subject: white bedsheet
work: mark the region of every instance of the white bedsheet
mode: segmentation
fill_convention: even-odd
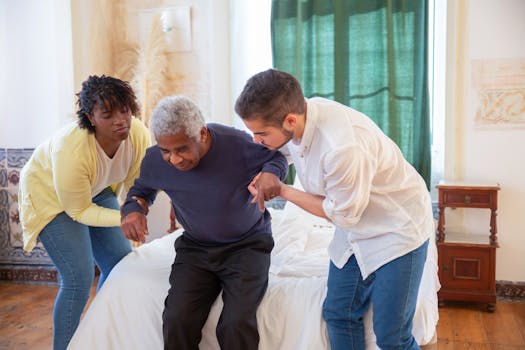
[[[307,214],[289,202],[283,210],[272,210],[275,247],[272,253],[272,264],[270,269],[269,288],[257,312],[261,350],[316,350],[329,349],[327,334],[321,311],[326,289],[327,270],[329,261],[326,249],[334,229],[326,221]],[[180,232],[176,232],[140,246],[122,260],[114,269],[85,314],[68,348],[72,350],[86,349],[109,350],[151,350],[163,348],[162,331],[162,318],[163,304],[169,287],[168,278],[175,253],[173,245]],[[418,343],[422,345],[430,342],[433,338],[438,319],[437,292],[440,286],[437,276],[437,252],[433,239],[429,245],[429,250],[419,294],[413,329],[413,333]],[[200,344],[200,350],[220,350],[215,334],[215,328],[223,305],[220,296],[213,306],[206,324],[203,329],[203,338]],[[365,318],[367,349],[376,349],[370,309]]]

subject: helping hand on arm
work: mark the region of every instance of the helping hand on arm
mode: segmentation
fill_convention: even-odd
[[[272,173],[262,172],[257,175],[248,186],[248,189],[254,197],[251,203],[258,203],[259,209],[262,213],[265,209],[264,205],[265,201],[272,199],[280,194],[281,183],[278,177]]]
[[[144,243],[145,241],[145,237],[148,233],[147,224],[147,220],[146,216],[142,213],[138,212],[132,212],[122,218],[121,223],[121,228],[126,238],[134,241]]]
[[[278,195],[300,207],[304,210],[312,214],[323,218],[328,219],[323,209],[322,203],[325,198],[324,196],[316,195],[305,192],[283,183],[279,181],[279,187],[276,191],[273,186],[272,188],[266,192],[272,194],[266,196],[266,201]],[[264,204],[265,198],[264,194],[259,195],[260,191],[257,187],[258,181],[260,179],[261,173],[259,173],[252,181],[247,188],[254,197],[252,203],[258,202],[260,210],[264,212]],[[261,200],[262,202],[262,210],[261,207]]]
[[[121,221],[121,228],[126,238],[134,241],[144,243],[145,241],[145,237],[148,233],[147,226],[147,220],[146,216],[149,212],[149,208],[147,203],[145,199],[135,196],[130,197],[137,202],[142,209],[143,213],[137,212],[133,212],[125,216]]]
[[[280,195],[283,199],[287,200],[302,208],[304,210],[312,214],[329,220],[324,211],[323,206],[324,196],[308,193],[288,185],[281,184]]]

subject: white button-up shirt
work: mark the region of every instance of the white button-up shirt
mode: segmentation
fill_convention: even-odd
[[[351,256],[355,254],[363,279],[383,265],[417,248],[430,237],[434,228],[430,197],[423,179],[405,159],[397,145],[383,133],[371,119],[359,112],[336,102],[321,98],[307,99],[306,123],[301,143],[297,145],[290,142],[285,146],[295,165],[299,179],[306,192],[324,196],[323,207],[325,214],[336,227],[335,233],[329,247],[329,254],[332,261],[338,268],[342,268]]]

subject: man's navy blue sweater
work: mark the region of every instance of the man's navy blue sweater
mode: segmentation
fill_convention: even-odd
[[[284,180],[288,167],[285,157],[277,151],[271,151],[259,144],[254,143],[248,134],[234,128],[218,124],[207,124],[212,140],[210,148],[196,167],[188,171],[180,171],[163,160],[160,150],[157,146],[149,147],[141,165],[140,175],[128,193],[126,201],[121,210],[123,216],[135,211],[141,211],[141,207],[130,197],[135,196],[145,198],[151,205],[159,190],[164,191],[172,201],[177,219],[184,229],[184,235],[195,242],[206,245],[217,245],[239,241],[249,236],[261,233],[271,234],[271,218],[268,211],[260,212],[257,203],[251,203],[252,197],[247,188],[252,179],[260,172],[269,172]]]

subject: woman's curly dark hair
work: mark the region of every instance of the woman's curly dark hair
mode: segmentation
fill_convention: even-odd
[[[93,109],[96,105],[100,106],[112,111],[115,109],[129,108],[133,115],[137,115],[140,110],[135,93],[129,83],[113,77],[103,75],[99,76],[91,75],[82,84],[82,88],[80,92],[75,95],[78,97],[77,103],[78,109],[76,113],[79,119],[78,122],[80,128],[84,128],[94,134],[95,128],[91,123],[87,115],[92,115]]]

